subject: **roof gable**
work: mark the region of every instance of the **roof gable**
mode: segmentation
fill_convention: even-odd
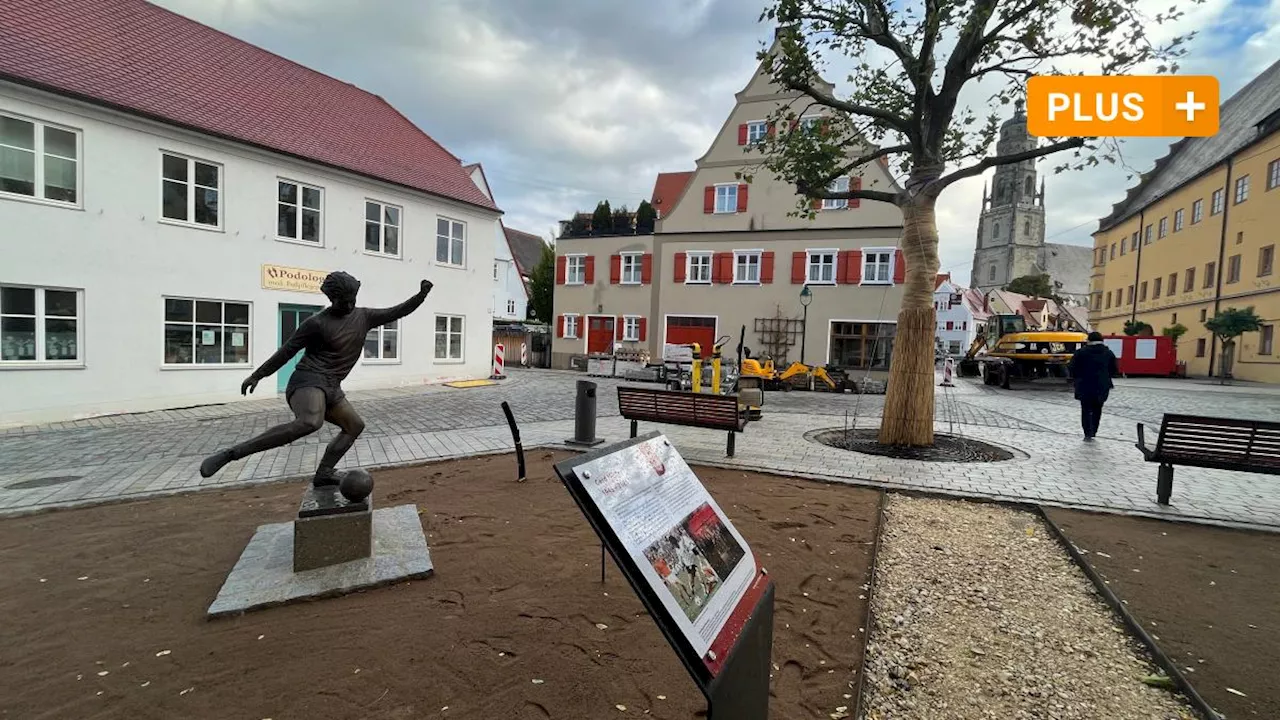
[[[379,97],[142,0],[95,0],[91,2],[51,2],[47,0],[4,0],[4,22],[0,24],[0,78],[71,96],[213,135],[253,145],[491,210],[498,208],[475,184],[459,160]]]

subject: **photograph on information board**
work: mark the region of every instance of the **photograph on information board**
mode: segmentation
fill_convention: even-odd
[[[743,539],[677,451],[662,435],[576,466],[575,474],[682,632],[699,657],[706,652],[756,576],[756,564]]]

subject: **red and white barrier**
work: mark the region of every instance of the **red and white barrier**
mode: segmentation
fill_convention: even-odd
[[[520,363],[521,367],[529,367],[528,343],[522,342],[520,346]]]
[[[944,359],[943,374],[943,379],[939,386],[943,387],[954,387],[952,380],[953,374],[954,360],[950,356]]]
[[[505,378],[505,361],[504,359],[505,349],[503,344],[500,343],[495,345],[494,354],[493,373],[490,379],[500,379]]]

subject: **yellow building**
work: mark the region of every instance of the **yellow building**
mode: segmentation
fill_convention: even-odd
[[[1221,105],[1219,134],[1204,138],[1187,138],[1175,143],[1101,223],[1094,237],[1090,324],[1105,334],[1121,334],[1127,320],[1149,323],[1157,333],[1177,323],[1189,329],[1178,343],[1178,355],[1191,375],[1213,375],[1223,364],[1234,378],[1280,384],[1280,356],[1275,347],[1275,326],[1280,323],[1280,284],[1277,280],[1276,246],[1280,236],[1280,65],[1278,61]],[[1204,321],[1226,308],[1252,306],[1263,321],[1263,330],[1242,335],[1226,358],[1215,337],[1204,326]]]

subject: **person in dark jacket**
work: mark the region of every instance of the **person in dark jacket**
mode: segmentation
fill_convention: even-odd
[[[1102,334],[1095,331],[1088,334],[1088,342],[1074,353],[1069,364],[1069,370],[1074,386],[1074,395],[1081,405],[1082,425],[1086,441],[1092,441],[1096,435],[1099,427],[1102,409],[1109,396],[1109,392],[1114,386],[1112,378],[1119,374],[1117,360],[1113,352],[1104,343]]]

